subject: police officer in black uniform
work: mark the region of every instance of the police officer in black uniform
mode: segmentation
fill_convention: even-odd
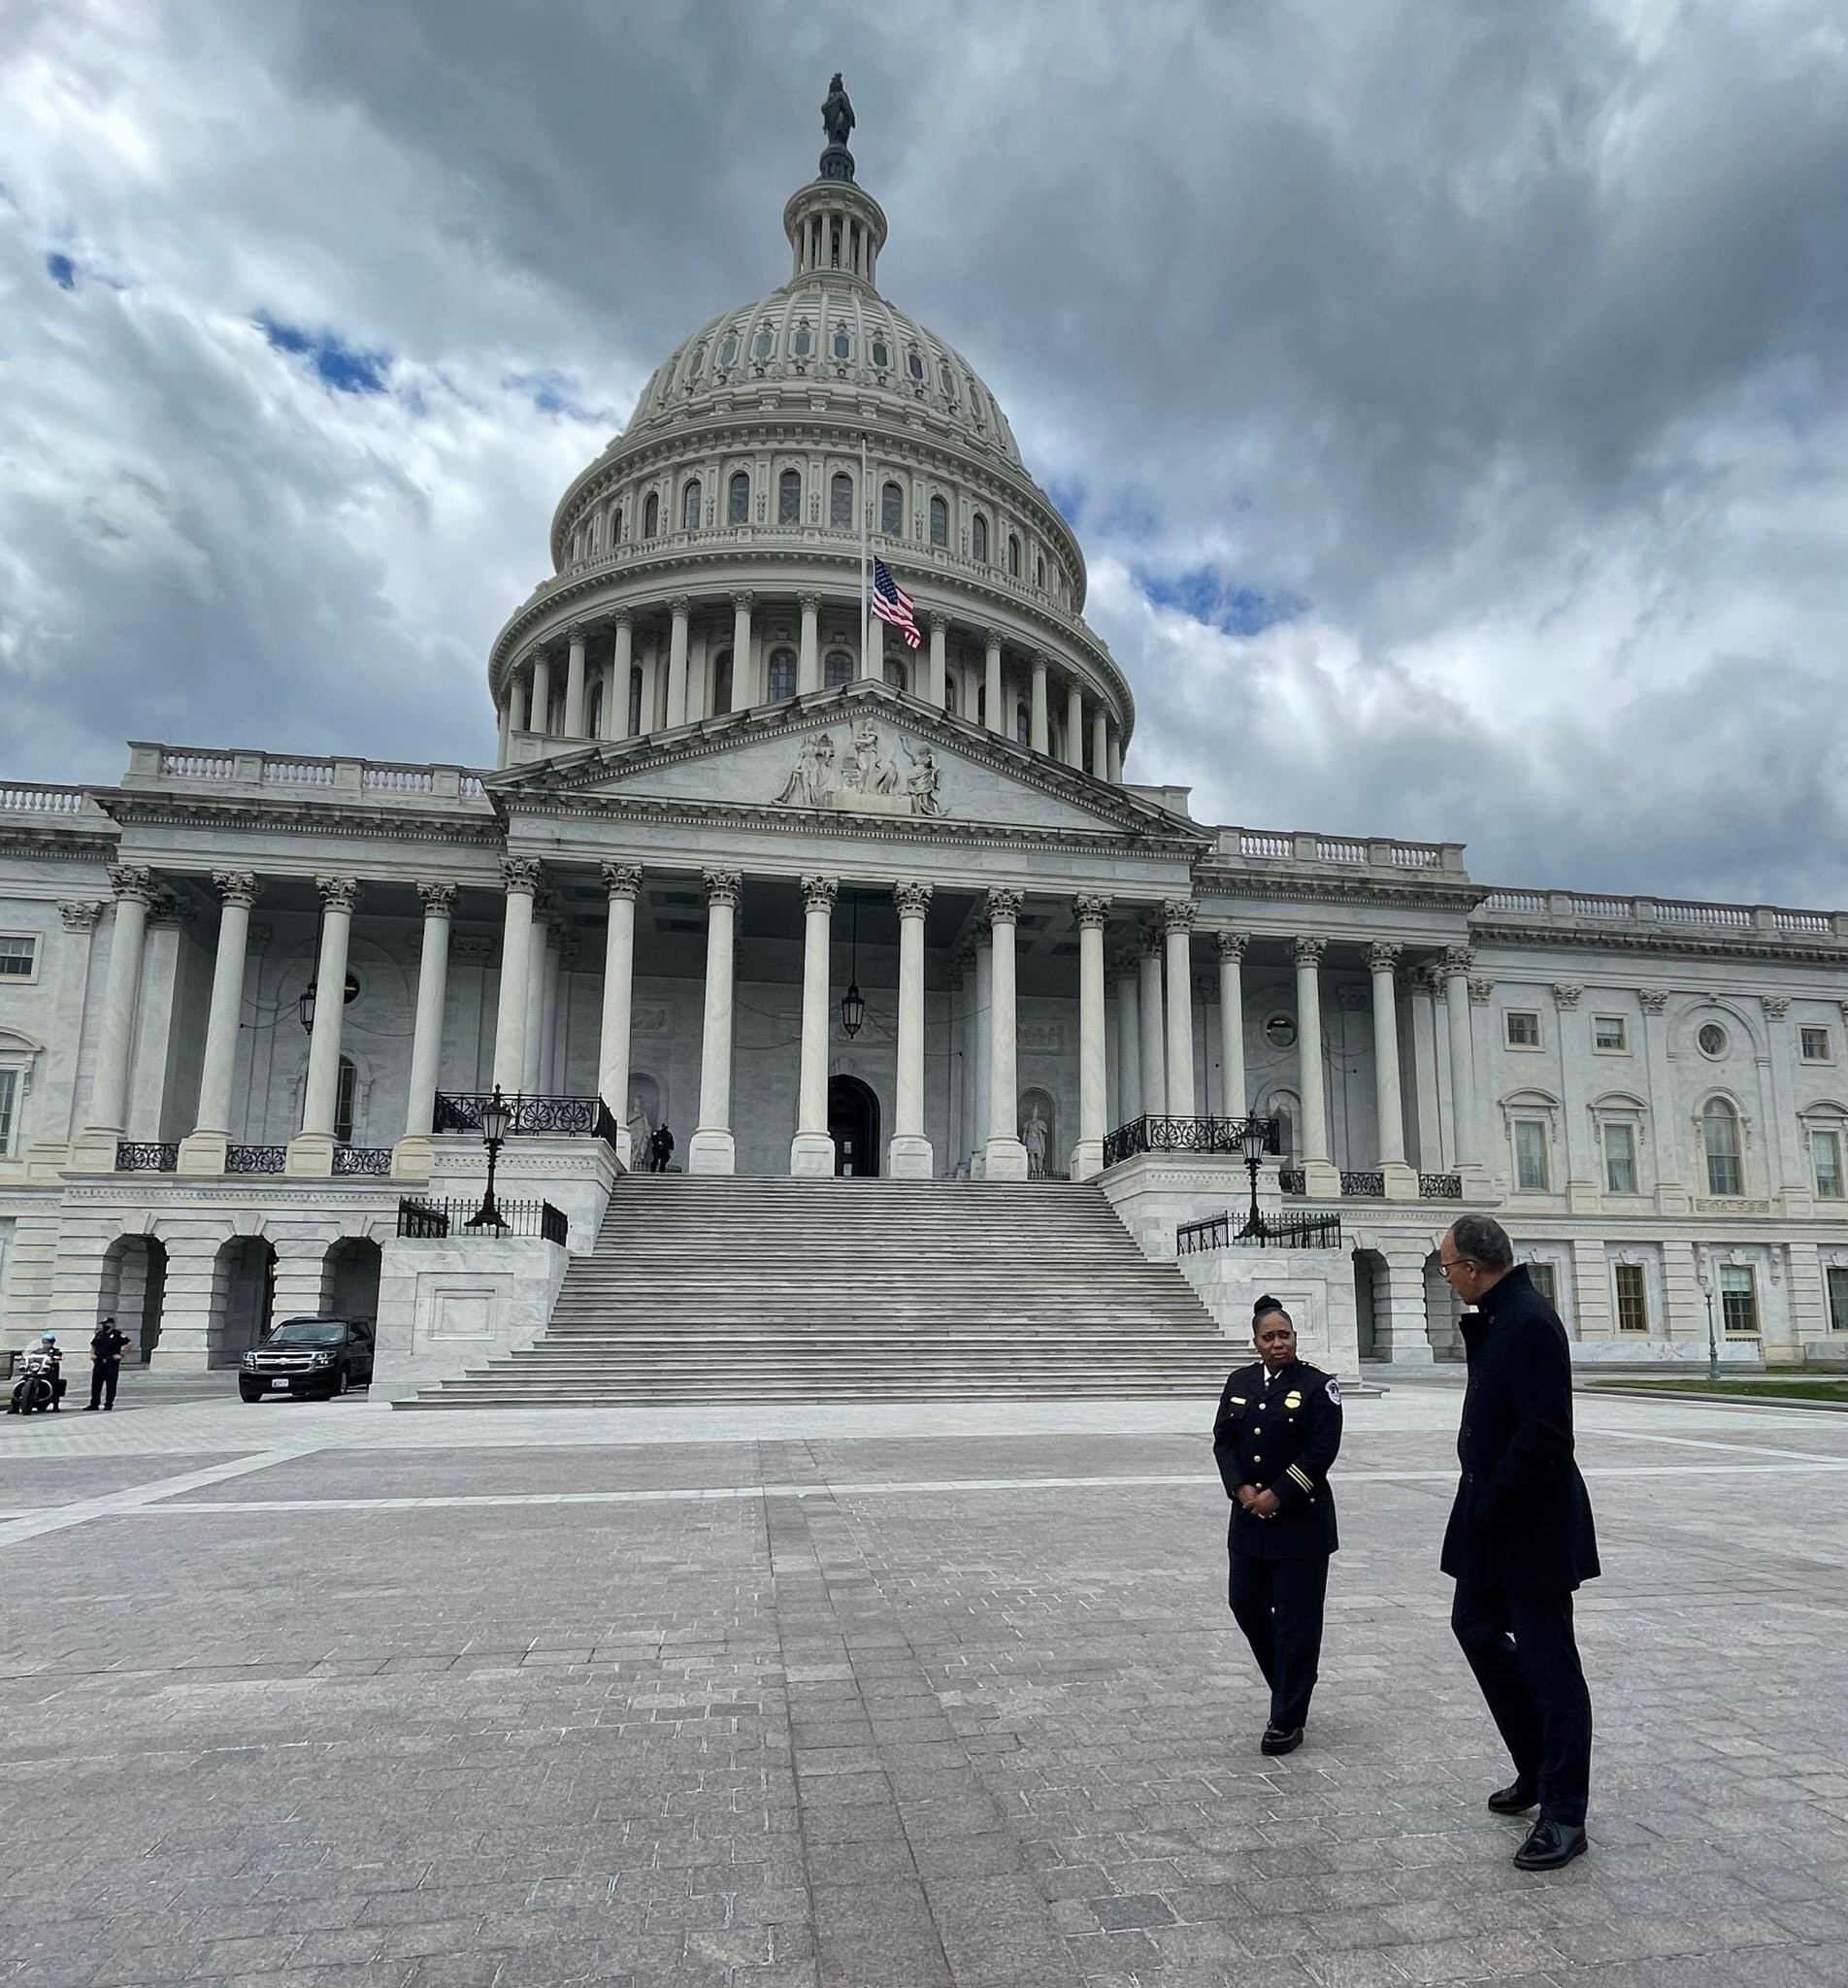
[[[1284,1755],[1301,1746],[1317,1673],[1330,1556],[1337,1549],[1336,1517],[1327,1475],[1338,1451],[1342,1426],[1341,1395],[1336,1379],[1298,1359],[1294,1323],[1274,1299],[1266,1296],[1254,1307],[1253,1339],[1260,1361],[1233,1372],[1223,1392],[1214,1427],[1214,1455],[1233,1508],[1229,1531],[1229,1603],[1271,1692],[1270,1718],[1259,1749],[1266,1755]]]
[[[87,1411],[112,1410],[115,1405],[122,1357],[129,1343],[127,1337],[119,1331],[113,1315],[102,1320],[91,1340],[92,1362],[90,1395]]]

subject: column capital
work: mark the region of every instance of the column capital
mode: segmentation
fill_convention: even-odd
[[[1403,952],[1402,944],[1391,942],[1374,942],[1369,945],[1368,956],[1370,971],[1375,974],[1393,974]]]
[[[151,906],[157,894],[157,888],[150,869],[139,866],[112,866],[107,873],[115,898],[118,901],[136,900],[145,906]]]
[[[1493,997],[1495,983],[1493,979],[1488,977],[1471,977],[1468,982],[1468,995],[1471,1003],[1478,1006],[1487,1005]]]
[[[838,900],[840,886],[838,878],[816,874],[803,877],[800,883],[806,911],[832,911]]]
[[[917,881],[904,881],[893,885],[894,901],[901,918],[924,917],[932,901],[933,887],[930,883]]]
[[[458,887],[454,882],[439,881],[418,881],[415,886],[426,918],[452,915],[458,893]]]
[[[1163,933],[1166,937],[1179,933],[1191,933],[1199,913],[1199,903],[1191,900],[1170,900],[1163,903],[1161,916]]]
[[[362,886],[357,878],[345,876],[322,876],[315,878],[316,889],[324,908],[329,911],[351,912],[356,907]]]
[[[1467,977],[1474,965],[1474,956],[1472,948],[1467,945],[1447,947],[1442,954],[1442,971],[1447,977]]]
[[[804,613],[818,613],[822,604],[822,597],[820,593],[812,590],[799,593],[797,597],[799,607]]]
[[[982,631],[984,643],[987,648],[998,651],[1004,646],[1004,633],[997,628],[987,627]]]
[[[1299,968],[1319,966],[1326,950],[1327,939],[1321,936],[1299,936],[1294,943],[1294,960]]]
[[[549,663],[549,650],[544,643],[535,645],[527,650],[521,660],[521,667],[533,667]]]
[[[213,871],[212,879],[224,905],[249,907],[255,904],[260,888],[256,874],[247,871]]]
[[[1660,1016],[1665,1013],[1669,998],[1668,991],[1660,989],[1643,989],[1638,992],[1637,998],[1642,1009],[1647,1013]]]
[[[1249,934],[1220,930],[1214,935],[1219,958],[1223,961],[1241,962],[1248,948]]]
[[[708,871],[702,874],[709,909],[723,906],[737,908],[742,896],[742,874],[735,871]]]
[[[1075,919],[1080,928],[1104,929],[1111,911],[1113,901],[1110,896],[1101,893],[1079,893],[1073,900]]]
[[[640,865],[605,862],[599,866],[608,898],[611,900],[622,899],[632,900],[638,899],[643,878],[643,871]]]
[[[586,631],[582,623],[573,622],[563,630],[565,640],[571,645],[581,646],[586,640]]]
[[[676,618],[683,618],[690,615],[692,603],[690,595],[682,593],[671,597],[668,603],[671,613]]]
[[[732,592],[731,599],[735,609],[748,613],[752,609],[756,596],[751,589],[739,589]]]
[[[533,920],[535,926],[550,926],[561,923],[558,899],[550,889],[541,888],[534,894]]]
[[[1552,991],[1560,1011],[1570,1011],[1577,1009],[1584,990],[1581,983],[1562,982],[1553,984]]]
[[[94,930],[99,921],[103,907],[100,900],[68,900],[59,902],[58,908],[61,919],[66,929],[74,932]]]
[[[1001,924],[1011,926],[1016,923],[1024,899],[1024,892],[1016,889],[1001,887],[990,889],[986,894],[984,909],[988,924],[992,927]]]
[[[505,892],[510,895],[520,893],[536,897],[541,884],[542,869],[538,860],[524,858],[507,858],[502,860],[500,868]]]
[[[1444,998],[1446,990],[1446,978],[1441,961],[1427,961],[1416,969],[1412,977],[1418,986],[1436,999]]]
[[[1043,678],[1049,671],[1049,659],[1042,651],[1033,651],[1029,658],[1032,671],[1035,676]]]
[[[942,635],[946,637],[954,624],[951,614],[941,611],[932,610],[925,612],[923,617],[932,636]]]
[[[1760,996],[1762,1009],[1767,1020],[1774,1022],[1780,1022],[1784,1020],[1791,1005],[1789,996]]]
[[[618,629],[627,628],[633,630],[636,617],[632,610],[622,609],[615,612],[610,618],[613,626]]]

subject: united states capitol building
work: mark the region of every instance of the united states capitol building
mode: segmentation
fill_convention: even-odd
[[[50,1325],[77,1344],[111,1311],[164,1367],[235,1366],[268,1318],[325,1310],[378,1314],[381,1359],[406,1386],[459,1375],[541,1342],[620,1214],[641,1240],[688,1194],[705,1233],[731,1209],[729,1276],[795,1350],[816,1316],[853,1332],[855,1278],[828,1286],[827,1250],[849,1224],[864,1274],[928,1237],[936,1264],[1021,1234],[1018,1288],[982,1273],[998,1307],[1027,1306],[1079,1213],[1237,1335],[1259,1281],[1291,1297],[1325,1359],[1416,1363],[1455,1353],[1455,1317],[1433,1252],[1457,1212],[1493,1209],[1535,1267],[1585,1361],[1811,1358],[1848,1346],[1848,913],[1498,885],[1471,876],[1461,845],[1197,821],[1186,792],[1138,761],[1134,688],[1086,619],[1086,561],[975,368],[885,294],[886,215],[858,182],[838,116],[818,176],[788,198],[786,281],[695,330],[652,374],[626,427],[565,489],[550,525],[551,571],[512,613],[485,656],[495,764],[307,756],[239,742],[134,743],[115,786],[0,786],[0,1329],[13,1346]],[[496,1086],[516,1105],[496,1192],[559,1210],[546,1235],[414,1217],[482,1197],[481,1108]],[[805,1310],[752,1285],[757,1215],[807,1226],[815,1267]],[[861,612],[862,533],[914,601],[921,646]],[[1273,1240],[1236,1242],[1255,1179],[1237,1148],[1248,1113],[1275,1121],[1254,1186]],[[664,1125],[675,1143],[665,1177],[641,1173]]]

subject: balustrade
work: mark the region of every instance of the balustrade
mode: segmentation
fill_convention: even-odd
[[[174,1173],[178,1167],[178,1143],[170,1142],[150,1142],[117,1141],[116,1155],[116,1172]]]

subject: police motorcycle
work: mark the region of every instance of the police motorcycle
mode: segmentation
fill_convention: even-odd
[[[25,1414],[57,1408],[63,1390],[61,1372],[61,1353],[52,1335],[47,1334],[21,1355],[7,1412]]]

